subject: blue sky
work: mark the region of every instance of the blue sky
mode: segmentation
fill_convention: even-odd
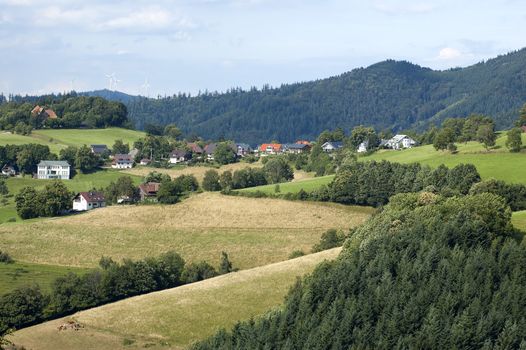
[[[129,93],[153,96],[185,92],[222,90],[238,86],[245,88],[317,79],[339,74],[389,58],[406,60],[425,66],[438,69],[469,65],[526,46],[526,3],[522,0],[442,0],[401,1],[387,0],[199,0],[161,1],[0,0],[0,92],[39,94],[75,90],[82,91],[109,87],[108,74],[114,73],[119,81],[115,89]],[[144,88],[146,79],[150,89]]]

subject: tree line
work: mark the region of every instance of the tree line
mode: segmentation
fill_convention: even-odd
[[[511,226],[511,212],[503,198],[488,193],[449,198],[428,192],[395,195],[384,209],[359,228],[348,238],[338,260],[321,263],[311,276],[300,279],[290,290],[282,306],[255,320],[239,322],[229,330],[221,330],[211,337],[192,346],[194,350],[217,349],[364,349],[368,348],[475,349],[522,349],[526,344],[526,321],[523,312],[526,307],[526,246],[521,243],[522,236]]]
[[[44,293],[37,284],[18,288],[11,292],[0,296],[0,337],[11,329],[17,329],[44,321],[64,316],[78,311],[97,306],[125,298],[195,282],[237,270],[232,265],[227,253],[222,252],[218,269],[204,261],[187,263],[177,252],[169,251],[159,256],[136,261],[125,259],[120,264],[107,257],[102,257],[99,262],[99,267],[81,275],[70,273],[53,281],[50,293]]]

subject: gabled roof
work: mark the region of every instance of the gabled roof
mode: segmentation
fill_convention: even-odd
[[[115,154],[114,158],[114,162],[133,162],[132,156],[128,154]]]
[[[95,191],[91,191],[89,192],[80,192],[74,197],[76,198],[80,196],[84,198],[88,203],[99,202],[104,202],[105,200],[104,194],[101,192]]]
[[[236,147],[248,150],[249,149],[251,149],[250,145],[245,143],[236,143],[236,145],[235,143]]]
[[[343,142],[339,141],[327,141],[329,142],[325,142],[322,146],[322,148],[324,148],[330,145],[334,148],[336,149],[338,148],[342,148],[343,146]]]
[[[45,112],[48,118],[53,119],[57,119],[58,117],[55,112],[51,109],[46,109]]]
[[[295,142],[296,144],[311,145],[311,142],[306,140],[299,140]]]
[[[156,195],[159,189],[160,185],[160,183],[154,182],[150,182],[146,183],[139,185],[139,188],[141,192],[148,196],[152,196]]]
[[[203,149],[196,143],[188,143],[187,145],[193,153],[201,154],[203,153]]]
[[[177,150],[173,150],[170,156],[170,158],[182,158],[182,157],[186,158],[188,156],[188,152],[186,150],[182,150],[176,149]]]
[[[218,145],[217,143],[210,143],[205,146],[204,150],[206,154],[213,154]]]
[[[307,144],[301,144],[295,143],[293,144],[284,144],[283,147],[285,149],[290,149],[303,150],[309,147],[308,146]]]
[[[103,153],[109,150],[107,146],[108,145],[100,144],[92,144],[94,145],[90,145],[92,152],[97,153]]]
[[[260,146],[260,150],[264,152],[270,147],[271,148],[276,152],[279,152],[281,150],[282,146],[281,144],[274,144],[270,143],[268,144],[263,144]]]
[[[38,165],[39,167],[42,166],[58,166],[69,167],[70,165],[67,161],[51,160],[41,160]]]
[[[37,105],[32,109],[31,114],[34,115],[38,115],[43,111],[43,107],[42,107],[38,105]]]

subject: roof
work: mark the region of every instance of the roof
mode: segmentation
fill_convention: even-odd
[[[146,183],[139,185],[139,188],[141,192],[147,195],[156,195],[159,189],[160,185],[160,183],[154,182],[149,182],[147,183]]]
[[[57,166],[70,167],[70,165],[67,161],[49,160],[41,160],[38,165],[39,167],[42,166]]]
[[[270,146],[274,151],[279,152],[282,146],[281,144],[274,144],[271,143],[267,144],[263,144],[260,146],[260,150],[262,151],[266,151]]]
[[[133,160],[131,155],[127,154],[116,154],[114,157],[114,161],[121,161],[132,162]]]
[[[213,154],[218,145],[217,143],[209,143],[211,144],[207,144],[204,149],[205,153],[209,154]]]
[[[293,144],[284,144],[283,147],[285,149],[293,149],[302,150],[308,147],[308,145],[306,144],[300,144],[297,143]]]
[[[188,143],[187,145],[193,153],[203,153],[203,149],[196,143]]]
[[[311,142],[306,140],[299,140],[295,142],[296,144],[311,145]]]
[[[251,149],[250,145],[245,143],[236,143],[236,146],[239,148],[247,149]]]
[[[151,161],[151,159],[145,158],[144,158],[139,161],[142,163],[150,163]]]
[[[37,105],[32,109],[31,114],[34,115],[38,115],[43,111],[43,107],[42,107],[38,105]]]
[[[328,141],[323,144],[322,147],[323,148],[330,145],[334,148],[342,148],[343,146],[343,142],[339,141]]]
[[[89,146],[91,147],[91,148],[94,153],[102,153],[108,151],[108,149],[107,145],[101,144],[98,145],[94,144]]]
[[[45,112],[50,119],[56,119],[58,118],[55,112],[51,109],[46,109]]]
[[[77,198],[78,196],[82,196],[88,203],[93,202],[104,202],[105,200],[104,194],[101,192],[95,191],[91,191],[89,192],[80,192],[74,197]]]
[[[188,154],[189,153],[185,150],[175,149],[177,150],[173,150],[170,156],[172,158],[177,158],[186,157]]]

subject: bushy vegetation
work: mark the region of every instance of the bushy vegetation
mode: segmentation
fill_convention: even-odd
[[[206,262],[192,263],[186,264],[183,258],[175,252],[170,251],[158,257],[135,261],[126,258],[122,263],[118,263],[107,257],[102,257],[99,263],[100,267],[82,275],[70,273],[53,281],[51,293],[48,295],[43,293],[38,285],[23,287],[17,289],[0,297],[0,335],[4,334],[8,329],[24,327],[44,320],[58,317],[92,307],[132,296],[173,287],[194,282],[230,272],[235,270],[226,253],[222,253],[221,263],[218,270]]]
[[[15,196],[16,208],[18,215],[23,219],[27,219],[39,217],[49,217],[63,214],[72,208],[72,201],[73,195],[61,181],[55,180],[45,186],[43,190],[39,191],[36,190],[32,187],[25,187],[21,189],[19,193]]]
[[[56,154],[51,153],[49,147],[45,145],[33,144],[27,144],[23,145],[12,145],[0,146],[0,166],[7,164],[16,167],[22,174],[29,174],[36,173],[38,163],[42,160],[56,160],[57,158]]]
[[[395,195],[381,213],[362,226],[348,239],[338,261],[322,263],[311,276],[301,280],[291,289],[283,307],[255,321],[240,322],[229,331],[220,331],[214,336],[193,346],[193,349],[344,349],[385,348],[412,348],[445,349],[449,348],[518,349],[526,345],[526,321],[523,314],[526,304],[526,246],[520,244],[520,240],[510,223],[511,212],[502,198],[488,193],[470,196],[448,198],[428,192]]]
[[[12,130],[18,133],[27,134],[31,129],[50,128],[67,128],[90,127],[94,128],[117,127],[129,127],[130,125],[127,116],[127,109],[125,105],[119,102],[109,101],[100,97],[77,96],[76,92],[64,95],[49,95],[37,97],[25,96],[27,97],[13,96],[11,102],[0,103],[0,129],[5,130]],[[54,119],[44,119],[36,115],[32,115],[31,112],[35,105],[51,109],[55,112],[58,118]]]

